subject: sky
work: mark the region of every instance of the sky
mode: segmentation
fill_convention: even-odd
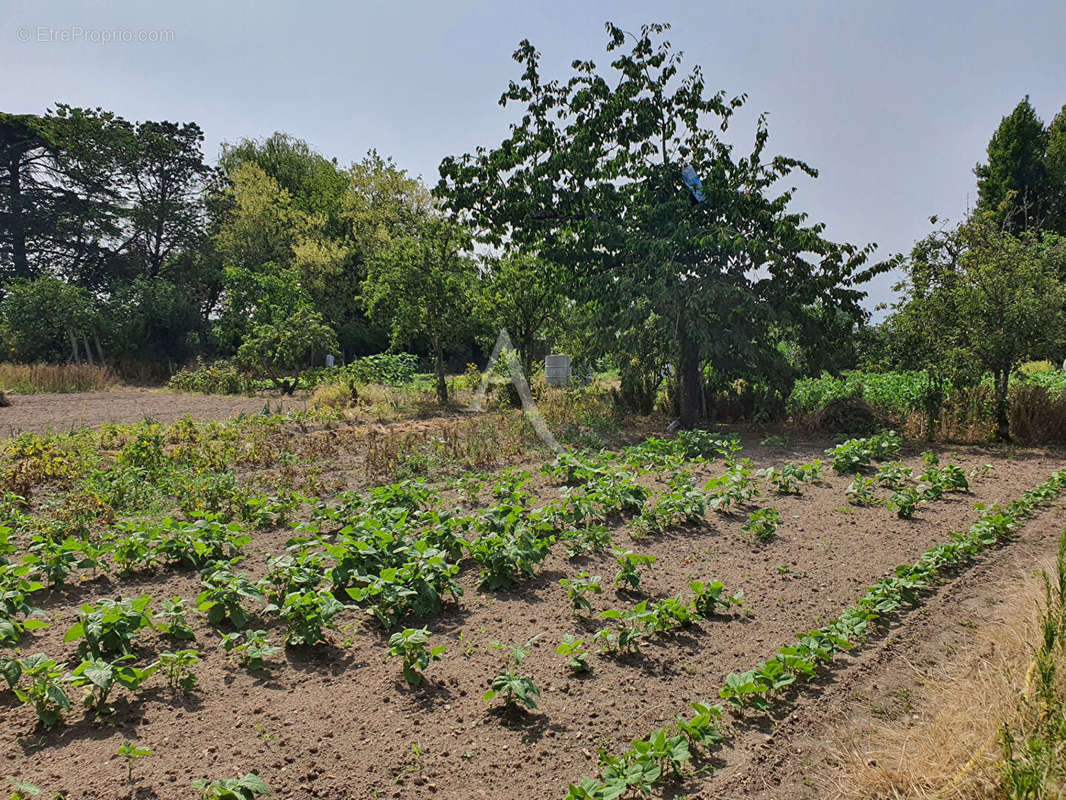
[[[131,120],[196,121],[205,133],[205,154],[213,161],[222,142],[286,131],[346,165],[374,148],[433,185],[441,158],[501,142],[512,116],[496,102],[519,68],[510,58],[518,42],[527,37],[541,51],[544,76],[565,78],[575,57],[606,64],[604,23],[609,20],[635,32],[645,22],[671,22],[668,38],[691,65],[701,64],[710,88],[748,94],[748,104],[730,127],[739,150],[750,143],[758,113],[768,113],[771,152],[800,157],[820,170],[817,180],[797,179],[794,206],[826,224],[828,237],[857,244],[878,243],[878,258],[905,251],[930,230],[929,215],[957,221],[976,198],[973,171],[998,123],[1026,94],[1046,123],[1066,104],[1066,1],[997,2],[906,0],[636,2],[412,0],[390,2],[203,0],[161,3],[139,0],[2,0],[0,21],[0,111],[39,114],[55,102],[109,109]],[[869,308],[890,300],[895,276],[884,276],[870,286]]]

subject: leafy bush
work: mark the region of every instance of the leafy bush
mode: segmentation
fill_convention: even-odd
[[[71,710],[70,700],[63,687],[69,680],[64,674],[65,664],[59,663],[42,653],[23,658],[0,660],[0,672],[20,702],[32,704],[40,722],[44,727],[49,728],[61,721],[63,712]],[[22,677],[28,677],[31,684],[27,687],[20,684]]]
[[[83,658],[87,653],[98,659],[104,656],[128,655],[133,641],[142,629],[154,627],[149,616],[150,595],[143,595],[137,599],[103,600],[96,606],[84,605],[80,607],[77,622],[67,630],[64,636],[64,643],[82,639],[78,646],[78,655]]]
[[[250,615],[243,605],[244,600],[260,601],[262,597],[256,585],[242,574],[234,573],[228,565],[222,565],[209,572],[202,580],[202,584],[205,588],[197,597],[197,606],[199,610],[206,613],[210,624],[217,626],[228,620],[235,628],[240,629],[246,626],[250,620]]]

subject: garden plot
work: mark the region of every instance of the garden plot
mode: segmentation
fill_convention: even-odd
[[[185,513],[167,505],[181,494],[186,461],[208,446],[184,430],[158,437],[143,427],[111,432],[110,450],[89,468],[49,455],[63,448],[27,440],[6,462],[5,476],[36,479],[26,503],[7,495],[5,675],[17,691],[3,691],[1,746],[10,776],[71,797],[189,797],[193,782],[255,777],[282,797],[480,797],[607,797],[697,789],[713,797],[714,777],[695,768],[729,764],[731,741],[796,699],[794,683],[832,673],[827,661],[914,602],[940,577],[998,543],[1061,488],[1058,460],[1035,452],[1008,460],[981,453],[902,455],[892,435],[857,440],[823,453],[826,445],[742,449],[735,438],[703,432],[643,442],[614,452],[561,456],[543,465],[477,474],[433,485],[408,481],[359,492],[217,498]],[[111,480],[94,516],[85,514],[87,481]],[[116,490],[122,475],[136,477],[144,495]],[[252,797],[258,783],[234,788]],[[796,640],[813,628],[820,639]]]

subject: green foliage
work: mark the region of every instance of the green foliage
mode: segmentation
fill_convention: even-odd
[[[758,542],[765,543],[773,540],[776,535],[776,531],[780,524],[780,514],[776,508],[771,507],[755,510],[749,514],[747,523],[743,527],[744,531],[753,535]]]
[[[523,506],[511,503],[503,503],[487,510],[475,525],[480,534],[477,539],[467,543],[467,548],[471,557],[481,569],[480,578],[482,585],[491,590],[512,587],[521,577],[532,575],[536,566],[548,556],[551,540],[543,535],[542,524],[528,520]]]
[[[658,560],[655,556],[648,554],[639,554],[627,549],[619,548],[612,548],[612,554],[615,558],[619,568],[614,580],[614,585],[635,592],[641,592],[641,573],[639,567],[653,564]]]
[[[265,614],[276,613],[286,624],[286,643],[292,645],[302,645],[311,646],[324,639],[323,628],[332,627],[332,618],[345,607],[328,589],[298,591],[292,592],[285,596],[281,604],[270,603],[264,609]]]
[[[877,501],[874,495],[874,491],[878,482],[871,478],[865,478],[860,473],[856,473],[854,480],[849,484],[845,491],[848,498],[848,502],[854,505],[863,506],[875,505]]]
[[[180,689],[188,693],[195,687],[197,680],[192,668],[200,661],[198,650],[193,649],[182,649],[177,651],[162,651],[159,656],[159,669],[165,675],[169,689],[176,691]]]
[[[59,663],[42,653],[23,658],[3,660],[0,666],[3,676],[19,700],[24,703],[32,704],[40,723],[46,728],[51,728],[61,721],[63,713],[70,710],[70,700],[63,687],[69,680],[64,674],[65,664]],[[22,685],[23,677],[29,680],[29,686]]]
[[[519,675],[518,670],[539,635],[532,638],[522,645],[513,645],[510,649],[510,660],[511,668],[507,671],[499,674],[491,680],[489,689],[483,696],[483,700],[490,701],[498,695],[503,697],[505,704],[508,708],[515,708],[520,704],[528,709],[537,709],[535,698],[540,696],[540,690],[529,677]],[[496,649],[506,649],[498,641],[491,645]]]
[[[78,613],[78,621],[67,630],[64,636],[64,643],[80,640],[77,651],[80,658],[90,653],[95,660],[107,656],[129,655],[134,640],[144,628],[154,628],[149,613],[151,598],[148,594],[135,599],[113,600],[104,599],[96,606],[86,604],[81,606]]]
[[[872,437],[850,439],[839,445],[826,451],[826,455],[831,456],[833,469],[839,474],[857,473],[862,467],[871,465],[875,461],[899,457],[902,443],[898,434],[894,431],[884,431]]]
[[[566,634],[556,649],[557,654],[562,655],[566,658],[566,666],[574,672],[580,674],[591,673],[592,668],[588,661],[583,639],[578,638],[570,634]]]
[[[195,637],[186,618],[187,610],[183,598],[176,597],[161,600],[161,611],[153,617],[156,629],[162,633],[176,640],[189,640]]]
[[[281,391],[291,394],[298,382],[297,378],[287,377],[299,372],[313,352],[335,352],[338,348],[335,333],[325,322],[321,314],[307,307],[301,307],[288,314],[282,315],[269,322],[264,322],[254,327],[241,344],[237,354],[238,361],[247,368],[261,374],[265,374]]]
[[[405,235],[396,238],[368,264],[363,296],[369,316],[388,325],[393,348],[424,335],[429,341],[434,363],[438,401],[443,405],[448,401],[444,376],[444,347],[468,328],[476,268],[471,260],[462,255],[468,244],[466,231],[445,218],[427,216],[419,225]]]
[[[860,270],[870,251],[823,240],[820,226],[805,224],[805,215],[789,210],[793,191],[774,194],[773,188],[795,171],[814,173],[801,160],[765,154],[768,132],[763,118],[757,124],[752,152],[742,157],[719,145],[721,134],[745,98],[709,92],[698,68],[682,75],[682,59],[663,38],[667,25],[646,25],[634,36],[609,23],[606,61],[574,60],[572,76],[556,80],[541,77],[539,52],[525,40],[514,54],[522,74],[510,84],[501,102],[519,105],[515,123],[501,146],[443,160],[437,194],[491,245],[509,243],[574,272],[570,290],[577,302],[591,305],[593,339],[619,356],[625,394],[633,344],[662,343],[653,372],[664,357],[677,363],[680,415],[685,428],[692,427],[699,413],[704,364],[724,383],[778,372],[783,385],[788,370],[777,347],[782,329],[813,354],[831,317],[838,313],[850,322],[862,316],[856,284],[868,279],[875,270]],[[703,182],[704,202],[690,194],[678,173],[690,167]],[[752,277],[771,252],[775,266],[765,278]],[[830,306],[822,316],[803,312],[817,303]],[[648,381],[638,394],[654,398],[655,381]],[[731,326],[732,337],[716,336],[719,324]],[[831,301],[821,287],[835,286]]]
[[[83,702],[86,707],[99,715],[111,713],[112,709],[107,702],[111,692],[116,685],[121,686],[135,693],[144,682],[156,672],[159,667],[158,662],[142,668],[128,663],[134,660],[133,655],[125,655],[110,661],[95,657],[84,660],[72,671],[69,680],[72,685],[86,688]]]
[[[270,794],[266,784],[254,773],[249,773],[240,778],[229,778],[212,780],[200,779],[193,781],[193,787],[202,792],[200,800],[253,800],[257,796]]]
[[[262,596],[256,585],[243,574],[233,572],[229,566],[223,564],[208,572],[201,582],[205,589],[196,597],[197,608],[206,614],[211,625],[218,626],[227,621],[238,630],[245,627],[250,622],[250,612],[243,606],[246,600],[261,601]]]
[[[262,630],[247,630],[221,634],[221,648],[235,658],[242,668],[255,672],[261,672],[266,669],[266,660],[277,654],[281,648],[270,644],[267,637],[267,632]]]
[[[924,499],[915,487],[906,486],[895,491],[890,498],[890,503],[891,507],[895,508],[900,519],[912,519],[916,511],[918,504]]]
[[[719,608],[725,612],[732,607],[738,607],[742,605],[741,599],[744,591],[741,590],[732,595],[724,595],[724,584],[720,581],[703,582],[699,581],[692,581],[689,586],[695,594],[693,602],[693,607],[696,613],[705,618],[713,616],[717,613]]]
[[[571,603],[572,609],[575,615],[582,611],[591,613],[592,607],[587,597],[590,594],[602,594],[601,576],[591,576],[585,571],[572,578],[564,578],[559,580],[559,584],[566,590],[567,596]]]
[[[127,780],[132,784],[132,769],[134,761],[139,758],[143,758],[152,755],[153,751],[148,748],[138,746],[126,739],[123,744],[117,749],[117,755],[125,759],[128,771]]]
[[[430,632],[427,628],[415,629],[406,628],[390,636],[388,643],[388,657],[401,657],[403,664],[403,677],[410,686],[420,686],[424,679],[422,672],[433,661],[441,659],[446,649],[444,645],[428,647]]]

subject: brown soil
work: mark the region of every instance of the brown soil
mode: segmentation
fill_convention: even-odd
[[[557,579],[585,571],[611,582],[616,570],[610,555],[568,562],[561,544],[528,582],[513,592],[480,592],[472,566],[464,565],[462,602],[425,623],[448,649],[444,659],[428,668],[428,685],[413,691],[402,683],[398,663],[385,661],[385,634],[354,610],[345,615],[329,644],[309,651],[289,648],[264,677],[229,666],[206,622],[197,622],[195,645],[203,654],[195,693],[174,698],[157,680],[129,702],[120,691],[116,714],[100,723],[73,711],[66,726],[49,733],[36,730],[32,708],[17,706],[8,692],[0,696],[0,771],[70,798],[187,798],[192,780],[258,773],[279,798],[563,798],[567,783],[595,773],[599,748],[616,752],[686,711],[687,702],[711,698],[729,672],[748,669],[804,630],[829,620],[861,595],[865,586],[976,520],[973,504],[1011,501],[1061,467],[1061,459],[1033,451],[1008,458],[969,449],[956,458],[964,468],[996,462],[995,475],[975,485],[973,494],[953,494],[920,509],[916,520],[902,521],[887,509],[846,507],[844,489],[851,480],[830,474],[799,497],[762,499],[780,510],[783,523],[774,542],[759,547],[741,529],[745,517],[709,514],[704,526],[632,542],[622,526],[613,531],[615,543],[659,558],[644,574],[649,596],[687,594],[689,581],[721,579],[730,592],[744,589],[744,613],[712,620],[647,645],[640,656],[617,659],[591,655],[594,673],[583,680],[569,675],[554,647],[567,632],[583,635],[590,648],[595,622],[575,620]],[[858,681],[901,668],[889,655],[912,653],[969,613],[961,598],[984,589],[990,571],[1000,570],[1030,542],[1056,536],[1050,511],[1026,526],[1021,540],[990,556],[929,599],[927,610],[906,615],[892,632],[848,658],[776,720],[754,720],[735,729],[733,743],[717,755],[718,776],[697,776],[671,790],[689,797],[824,797],[825,789],[810,786],[809,772],[819,770],[826,720],[847,716]],[[163,570],[155,575],[88,582],[44,598],[51,626],[24,641],[23,649],[73,660],[73,645],[61,642],[79,603],[120,595],[194,598],[199,588],[196,573]],[[543,691],[535,712],[504,712],[480,697],[506,660],[491,643],[521,642],[541,633],[522,669]],[[281,553],[289,530],[259,533],[240,568],[256,578],[263,573],[268,555]],[[749,450],[759,466],[820,456],[824,442],[784,450]],[[128,737],[155,752],[135,765],[132,787],[115,749]],[[629,607],[640,598],[610,590],[593,600],[594,610]],[[141,641],[145,661],[172,645],[152,632]],[[697,471],[700,481],[722,472],[719,464]],[[538,493],[559,492],[540,481]],[[904,459],[920,473],[917,457]]]
[[[0,412],[0,435],[7,437],[26,432],[44,433],[48,431],[67,433],[76,428],[111,423],[134,423],[150,417],[162,423],[170,423],[189,414],[195,419],[226,419],[241,413],[258,413],[268,404],[272,410],[303,410],[306,406],[305,398],[293,398],[229,396],[188,394],[149,389],[122,388],[102,392],[8,395],[10,406]]]

